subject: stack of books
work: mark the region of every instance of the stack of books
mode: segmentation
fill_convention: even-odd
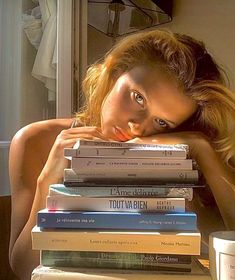
[[[166,273],[190,273],[192,269],[192,256],[200,255],[201,235],[197,228],[197,214],[185,211],[185,200],[192,200],[194,187],[201,187],[199,180],[199,171],[194,168],[193,160],[188,158],[188,150],[186,145],[156,145],[80,140],[73,148],[65,149],[65,156],[71,159],[71,168],[64,171],[64,184],[50,185],[47,200],[47,208],[38,212],[37,224],[32,231],[32,248],[41,251],[41,265],[48,267],[99,268],[162,271]]]

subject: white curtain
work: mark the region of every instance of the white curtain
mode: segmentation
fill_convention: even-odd
[[[56,67],[57,63],[56,46],[56,41],[57,25],[56,21],[57,15],[57,0],[39,0],[39,2],[42,18],[42,35],[40,43],[38,49],[36,57],[32,71],[32,75],[36,78],[43,82],[48,90],[48,101],[54,101],[56,98]]]

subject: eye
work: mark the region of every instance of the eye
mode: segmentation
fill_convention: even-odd
[[[141,105],[142,107],[144,104],[144,99],[142,95],[135,91],[133,93],[135,101]]]
[[[162,119],[155,119],[155,122],[162,128],[169,128],[169,124],[167,122]]]

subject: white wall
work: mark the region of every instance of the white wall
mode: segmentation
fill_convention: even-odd
[[[209,51],[215,58],[218,63],[222,65],[227,72],[231,83],[231,88],[235,90],[235,53],[234,49],[235,45],[235,0],[230,0],[174,0],[173,21],[168,24],[164,24],[159,27],[164,28],[168,28],[175,32],[184,33],[192,36],[200,40],[204,41]],[[111,47],[111,40],[102,34],[89,27],[88,40],[88,63],[92,63],[103,54]]]
[[[93,27],[88,26],[87,45],[87,61],[88,65],[92,64],[93,63],[98,59],[104,55],[112,46],[112,42],[111,38],[93,28]]]
[[[30,43],[26,36],[24,31],[21,30],[22,41],[21,46],[21,76],[20,81],[21,85],[20,92],[21,97],[20,102],[21,102],[20,113],[20,125],[23,126],[30,123],[40,120],[45,119],[47,112],[48,103],[47,98],[47,90],[42,82],[32,76],[31,74],[33,66],[36,56],[36,50]]]
[[[19,105],[15,106],[15,104],[20,104],[20,97],[19,93],[20,81],[20,74],[21,55],[20,57],[21,49],[17,46],[21,45],[20,23],[21,19],[21,1],[10,1],[4,0],[0,2],[0,46],[0,141],[9,140],[14,132],[19,126],[20,112]]]
[[[235,91],[235,53],[234,49],[235,45],[235,1],[233,0],[180,0],[175,0],[175,4],[173,12],[173,21],[169,24],[164,25],[175,32],[188,34],[200,40],[204,41],[209,51],[215,58],[218,63],[222,65],[227,72],[231,83],[231,88]]]

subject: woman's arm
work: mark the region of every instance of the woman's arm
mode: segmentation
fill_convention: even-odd
[[[37,212],[46,207],[46,197],[48,193],[48,185],[61,182],[63,175],[64,168],[68,167],[68,160],[64,158],[64,148],[73,146],[79,138],[94,139],[106,139],[97,127],[89,127],[69,128],[71,124],[72,120],[50,120],[32,124],[21,130],[13,138],[10,150],[10,161],[9,165],[12,194],[12,213],[11,228],[10,247],[9,251],[10,261],[13,270],[20,279],[27,280],[31,278],[31,272],[39,263],[39,251],[32,251],[31,238],[31,231],[36,223]]]
[[[137,142],[159,144],[168,144],[183,143],[188,145],[191,157],[195,159],[199,165],[208,185],[209,185],[214,197],[222,217],[225,225],[228,230],[235,230],[235,171],[229,167],[224,164],[219,156],[215,151],[212,146],[208,138],[199,132],[178,132],[174,133],[164,134],[159,134],[147,137],[139,138],[135,138],[129,142]]]
[[[234,170],[223,163],[217,152],[216,153],[209,141],[204,138],[198,138],[193,141],[194,143],[192,146],[192,157],[195,158],[214,196],[217,205],[219,209],[225,225],[227,230],[235,230],[235,170]]]
[[[49,182],[38,180],[39,175],[42,170],[55,139],[62,129],[69,126],[72,120],[52,120],[35,123],[27,126],[19,131],[12,140],[10,149],[9,160],[9,168],[11,187],[12,206],[11,221],[11,232],[9,252],[10,263],[13,270],[21,279],[30,279],[30,275],[33,268],[39,264],[39,252],[32,251],[31,240],[31,229],[36,223],[36,211],[45,207],[45,197],[47,193],[47,187]]]

